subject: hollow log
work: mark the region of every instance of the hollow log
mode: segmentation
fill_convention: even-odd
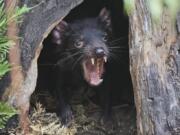
[[[137,130],[139,135],[180,135],[180,50],[180,16],[177,17],[177,24],[175,22],[164,8],[163,13],[160,18],[160,22],[153,21],[149,10],[148,5],[146,0],[135,0],[135,9],[130,16],[130,41],[129,39],[130,47],[130,67],[134,90],[135,100],[137,112]]]
[[[14,0],[15,1],[7,0],[7,8],[10,4],[12,9],[17,7],[15,6],[22,5],[26,4],[28,7],[32,7],[31,11],[23,16],[22,23],[18,26],[14,23],[9,25],[7,33],[10,39],[14,39],[15,36],[20,36],[19,40],[15,39],[16,45],[10,49],[9,56],[9,61],[11,65],[11,72],[2,79],[0,83],[1,92],[1,100],[7,101],[12,105],[16,107],[20,110],[20,122],[21,126],[24,131],[25,135],[28,131],[28,121],[29,101],[31,95],[35,89],[37,77],[37,60],[39,55],[42,48],[42,42],[44,38],[48,35],[55,25],[59,23],[71,10],[71,9],[80,4],[83,0],[45,0],[47,1],[41,0],[27,0],[19,2]]]
[[[137,129],[139,135],[176,135],[180,134],[180,14],[177,18],[176,25],[165,8],[159,23],[154,23],[145,0],[135,0],[135,9],[129,18],[130,20],[130,28],[129,32],[130,38],[129,42],[130,46],[130,66],[133,83],[136,107],[137,111]],[[56,24],[58,24],[70,11],[73,8],[82,2],[82,0],[25,0],[18,3],[20,6],[25,4],[29,7],[33,7],[31,11],[24,16],[22,23],[18,26],[18,30],[13,33],[9,32],[9,37],[13,34],[19,32],[18,36],[20,36],[19,41],[16,41],[17,46],[10,49],[9,60],[12,66],[12,71],[0,81],[0,93],[1,99],[5,100],[20,109],[20,119],[22,128],[27,132],[28,128],[28,121],[29,99],[35,88],[37,76],[37,59],[42,48],[42,40],[46,37]],[[12,25],[10,25],[9,30],[11,29]]]

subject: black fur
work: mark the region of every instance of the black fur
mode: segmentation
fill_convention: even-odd
[[[75,91],[79,87],[85,85],[91,87],[84,77],[83,71],[82,64],[86,59],[93,57],[98,57],[95,53],[96,48],[101,48],[103,51],[103,55],[102,57],[106,56],[108,58],[108,62],[104,64],[105,71],[103,75],[103,82],[96,87],[92,87],[98,94],[99,99],[102,107],[104,111],[103,118],[107,120],[111,113],[112,101],[112,97],[115,98],[115,97],[119,98],[119,93],[122,93],[120,95],[122,103],[127,99],[132,102],[132,97],[130,90],[132,90],[132,85],[130,79],[128,64],[116,58],[117,53],[126,52],[128,50],[123,51],[117,45],[118,41],[112,41],[112,34],[110,17],[108,11],[104,8],[100,13],[98,17],[83,19],[67,23],[64,21],[60,22],[54,29],[49,37],[45,42],[48,42],[48,44],[44,43],[47,45],[43,51],[47,53],[42,54],[39,60],[41,63],[45,59],[45,63],[52,64],[56,64],[44,72],[49,75],[49,78],[54,78],[52,84],[49,88],[54,91],[54,94],[58,102],[58,108],[57,112],[60,117],[62,121],[65,125],[69,123],[73,117],[70,105],[69,105],[68,101],[69,94],[67,89],[71,89]],[[39,79],[41,82],[42,80],[44,84],[48,84],[47,80]],[[41,71],[40,76],[44,75]],[[123,78],[119,76],[123,74]],[[127,38],[124,40],[127,41]],[[127,44],[127,42],[124,43]]]
[[[72,117],[71,107],[69,106],[68,99],[69,94],[67,89],[70,88],[75,90],[79,87],[84,85],[88,85],[87,81],[85,81],[83,70],[83,62],[91,58],[103,59],[104,56],[109,57],[109,50],[107,45],[111,38],[110,33],[111,33],[110,24],[109,12],[104,8],[100,13],[98,17],[88,18],[82,19],[67,23],[64,21],[60,22],[53,30],[49,37],[45,40],[44,44],[47,44],[43,50],[39,60],[39,71],[40,69],[39,76],[42,77],[37,80],[45,85],[49,83],[45,78],[45,76],[49,75],[49,78],[53,78],[54,81],[51,84],[48,89],[54,90],[54,94],[57,99],[58,103],[58,110],[57,112],[61,119],[64,124],[68,124]],[[40,62],[41,63],[49,65],[49,68],[41,68]],[[103,51],[103,54],[99,55],[96,51]],[[52,67],[51,64],[55,64]],[[41,71],[44,70],[44,73]],[[46,71],[46,75],[44,74]],[[42,86],[45,87],[47,86]]]

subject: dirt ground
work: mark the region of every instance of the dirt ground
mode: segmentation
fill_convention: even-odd
[[[53,111],[55,109],[55,105],[54,100],[50,97],[48,93],[42,92],[39,93],[35,93],[32,97],[32,104],[34,104],[32,108],[31,107],[30,115],[31,125],[30,123],[31,130],[31,134],[34,135],[136,135],[136,128],[135,107],[127,105],[128,104],[117,105],[113,107],[112,116],[112,120],[111,120],[104,124],[101,120],[101,110],[99,106],[95,104],[90,100],[89,100],[87,96],[80,96],[85,98],[80,98],[77,96],[73,96],[74,98],[72,99],[71,104],[74,116],[74,119],[69,127],[66,127],[62,126],[60,120]],[[19,135],[21,134],[21,130],[17,126],[17,120],[10,121],[10,126],[3,131],[0,132],[4,135],[6,134],[13,135]]]

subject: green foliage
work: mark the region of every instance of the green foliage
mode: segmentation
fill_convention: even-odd
[[[180,1],[178,0],[145,0],[146,3],[149,7],[153,20],[158,21],[159,21],[160,18],[165,7],[171,16],[174,21],[178,11],[180,11]],[[130,15],[133,11],[135,7],[135,0],[124,0],[124,7],[127,14]]]
[[[2,76],[6,74],[10,69],[10,67],[7,61],[3,61],[2,63],[1,61],[0,68],[0,76]]]
[[[14,42],[7,37],[6,34],[8,24],[12,21],[19,21],[23,14],[29,11],[31,9],[25,6],[24,6],[21,8],[17,7],[15,10],[15,11],[11,9],[12,10],[5,11],[5,7],[4,0],[0,0],[0,79],[10,70],[10,66],[7,60],[7,56],[9,49],[13,44],[14,46]],[[4,126],[8,119],[14,115],[15,113],[16,115],[16,110],[9,106],[8,104],[0,102],[0,129],[4,128]]]
[[[127,14],[130,15],[134,9],[135,7],[135,5],[134,0],[124,0],[124,8]]]
[[[163,10],[163,8],[165,8],[166,6],[166,8],[169,12],[173,20],[174,19],[175,19],[177,12],[180,11],[180,4],[179,0],[150,0],[149,3],[150,11],[154,20],[156,21],[160,21],[159,20],[162,14]]]
[[[30,12],[28,11],[32,8],[28,8],[25,4],[24,6],[20,8],[21,7],[16,7],[15,12],[14,14],[13,12],[8,20],[9,22],[14,20],[19,21],[24,13]]]
[[[0,102],[0,129],[4,128],[5,125],[8,119],[17,113],[15,109],[7,104],[7,103]]]
[[[25,6],[24,6],[21,8],[17,7],[14,12],[14,10],[8,12],[8,15],[6,11],[5,12],[5,7],[4,0],[0,0],[0,77],[1,79],[3,75],[4,75],[10,70],[10,66],[7,61],[7,57],[8,51],[11,45],[12,46],[14,44],[13,41],[9,40],[8,37],[5,36],[8,24],[12,21],[16,21],[20,20],[20,19],[24,13],[28,12],[31,9],[29,8]]]

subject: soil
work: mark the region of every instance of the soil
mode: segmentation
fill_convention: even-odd
[[[80,98],[78,94],[72,99],[71,104],[74,116],[74,120],[72,122],[68,127],[62,126],[59,118],[54,111],[56,107],[53,98],[49,96],[50,94],[44,91],[36,93],[32,96],[32,107],[30,113],[30,118],[31,122],[30,126],[32,135],[136,135],[136,117],[135,119],[136,114],[135,107],[127,104],[117,105],[113,107],[112,116],[107,122],[102,122],[101,117],[102,112],[101,108],[89,99],[87,95]],[[18,121],[17,116],[8,122],[8,126],[0,132],[4,135],[6,134],[15,135],[21,135],[21,130],[17,125]]]

